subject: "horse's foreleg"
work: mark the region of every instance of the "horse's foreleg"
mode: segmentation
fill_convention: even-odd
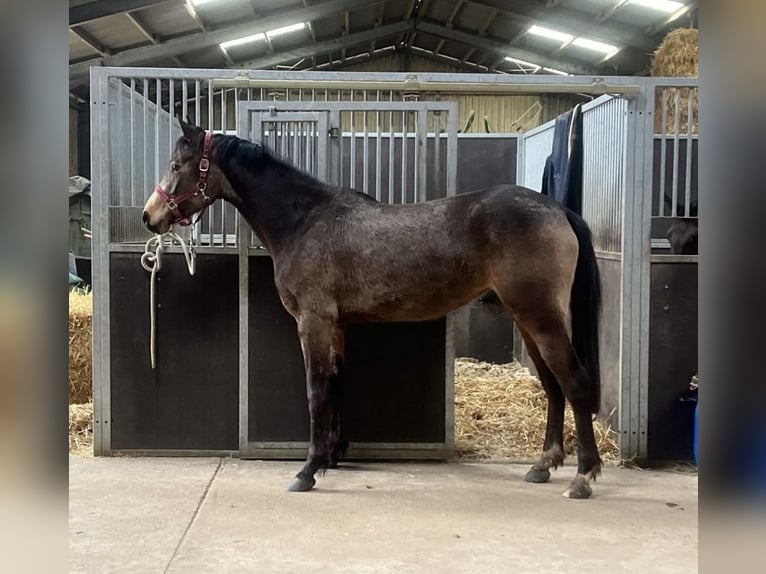
[[[288,487],[289,491],[307,491],[314,487],[316,471],[328,468],[331,460],[331,433],[333,420],[332,395],[330,383],[334,368],[332,347],[334,330],[336,326],[334,320],[314,315],[299,318],[298,329],[303,353],[306,372],[308,405],[310,417],[310,442],[307,460],[303,468]]]
[[[344,432],[342,421],[342,413],[345,381],[344,374],[344,331],[339,327],[335,327],[332,346],[333,362],[333,371],[330,377],[330,390],[332,409],[332,419],[330,435],[330,459],[329,466],[333,468],[337,467],[338,461],[344,456],[349,444]]]

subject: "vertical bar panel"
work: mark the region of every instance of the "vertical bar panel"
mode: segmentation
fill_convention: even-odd
[[[355,123],[355,113],[352,109],[350,113],[351,120],[350,121],[350,180],[349,187],[357,190],[356,175],[356,146]],[[354,101],[354,90],[352,89],[350,93],[350,101]]]
[[[692,169],[693,126],[694,124],[693,117],[694,111],[693,107],[694,95],[696,91],[694,88],[688,88],[688,100],[687,118],[686,159],[685,186],[684,216],[689,218],[690,214],[691,191]]]
[[[674,143],[672,189],[672,214],[677,216],[678,188],[679,163],[680,147],[680,113],[681,109],[680,102],[681,90],[677,88],[675,91],[674,106]]]
[[[661,142],[659,183],[659,214],[665,217],[665,185],[667,166],[667,161],[666,156],[667,152],[668,110],[668,90],[665,88],[661,88],[662,107],[661,126]]]
[[[208,80],[208,116],[207,129],[213,132],[215,119],[214,116],[214,106],[215,94],[213,80]],[[208,209],[207,212],[208,236],[208,245],[212,246],[213,244],[214,231],[215,227],[214,218],[214,209]]]
[[[238,235],[237,239],[238,247],[239,275],[239,336],[238,340],[239,358],[239,445],[241,451],[247,447],[248,439],[249,375],[249,248],[251,244],[251,231],[242,215],[238,213]],[[251,140],[253,113],[242,113],[237,116],[237,134],[240,138]],[[260,118],[257,123],[260,127]]]
[[[174,80],[168,80],[169,84],[169,91],[168,114],[168,160],[172,157],[173,144],[173,140],[172,136],[174,115]]]

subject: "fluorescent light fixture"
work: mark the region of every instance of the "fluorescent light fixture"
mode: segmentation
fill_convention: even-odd
[[[533,25],[529,28],[528,33],[539,36],[556,40],[563,43],[571,41],[574,37],[572,35],[548,28],[536,25]]]
[[[295,31],[302,30],[306,28],[306,23],[298,23],[296,24],[290,25],[266,32],[266,35],[271,38],[288,33]]]
[[[529,62],[511,57],[506,57],[505,60],[516,64],[522,67],[531,68],[537,71],[542,67],[540,65]]]
[[[251,35],[227,41],[220,44],[220,47],[225,50],[231,47],[247,44],[262,40],[265,40],[265,34],[261,33]]]
[[[541,69],[550,73],[565,76],[569,76],[572,75],[568,73],[563,71],[551,68],[545,67]]]
[[[227,41],[220,44],[221,49],[225,50],[232,47],[264,40],[268,37],[270,39],[277,36],[304,29],[306,28],[306,23],[299,23],[279,28],[262,33],[255,34]]]
[[[613,45],[589,39],[582,37],[580,37],[573,40],[572,44],[579,47],[606,54],[615,54],[619,49],[618,47]]]
[[[629,0],[629,3],[642,6],[653,9],[670,14],[679,10],[685,6],[683,3],[672,0]]]
[[[213,3],[213,2],[217,0],[187,0],[189,3],[195,6],[199,6],[200,5]]]

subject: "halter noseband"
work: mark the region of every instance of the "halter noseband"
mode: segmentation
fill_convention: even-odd
[[[198,213],[196,218],[193,223],[196,224],[200,219],[212,201],[210,197],[206,194],[207,184],[207,180],[210,164],[209,158],[212,136],[212,131],[206,131],[204,138],[203,148],[201,158],[199,164],[199,178],[194,189],[175,197],[170,196],[158,183],[154,191],[162,198],[172,213],[174,217],[170,224],[178,223],[183,226],[187,226],[193,224],[189,217],[184,217],[180,210],[180,206],[188,200],[201,194],[205,203],[203,209]]]

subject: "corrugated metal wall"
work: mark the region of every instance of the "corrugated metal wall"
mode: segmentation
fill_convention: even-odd
[[[78,111],[70,107],[69,110],[69,176],[78,175],[79,166],[78,165]]]

